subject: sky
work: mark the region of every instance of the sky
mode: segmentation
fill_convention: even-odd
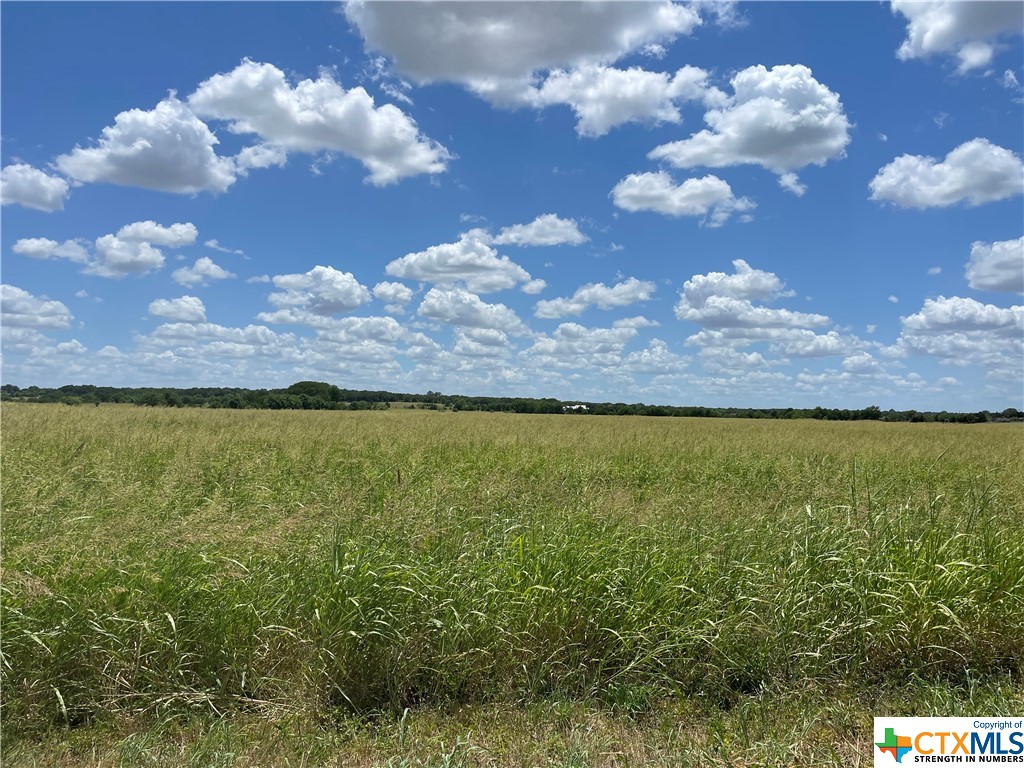
[[[15,385],[224,386],[272,388],[312,379],[347,388],[729,407],[823,407],[977,411],[1024,407],[1024,67],[1022,2],[328,3],[3,3],[0,7],[0,133],[2,137],[2,380]]]

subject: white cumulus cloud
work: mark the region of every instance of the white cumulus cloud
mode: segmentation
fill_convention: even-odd
[[[123,226],[115,235],[121,240],[145,242],[155,245],[176,248],[192,245],[196,241],[198,234],[198,229],[191,223],[176,223],[166,227],[162,226],[151,220],[147,220]]]
[[[564,244],[577,245],[587,242],[588,238],[578,229],[577,222],[573,219],[563,219],[554,214],[545,214],[537,217],[532,222],[503,228],[491,241],[495,244],[501,244],[524,246],[552,246]]]
[[[403,312],[404,306],[413,298],[413,291],[408,287],[403,284],[396,282],[383,281],[375,285],[372,292],[374,297],[386,303],[386,309],[390,312]]]
[[[610,328],[589,328],[576,323],[562,323],[551,335],[541,334],[524,354],[539,367],[551,369],[583,368],[621,366],[625,345],[637,336],[637,328],[632,325],[616,325]]]
[[[368,48],[389,55],[397,70],[419,82],[452,81],[483,89],[495,81],[528,79],[536,71],[594,63],[608,63],[652,43],[670,42],[701,24],[698,12],[686,6],[661,0],[641,3],[605,2],[554,2],[532,3],[509,2],[467,3],[463,2],[405,3],[352,2],[345,5],[345,15],[358,29]]]
[[[849,348],[854,341],[842,339],[836,332],[820,335],[809,329],[829,323],[829,318],[822,315],[760,305],[755,305],[755,301],[764,302],[791,295],[777,275],[750,267],[743,259],[733,260],[734,273],[711,272],[692,276],[684,285],[674,312],[679,319],[699,323],[704,329],[687,339],[687,345],[703,347],[735,348],[767,341],[774,352],[788,355],[809,357],[837,354]]]
[[[963,72],[987,66],[992,60],[999,37],[1020,34],[1024,25],[1024,5],[1018,2],[993,2],[986,0],[974,0],[967,2],[952,0],[923,1],[919,0],[892,0],[892,12],[902,14],[907,20],[907,37],[896,53],[901,60],[922,58],[941,53],[955,54],[959,61],[959,70]]]
[[[774,273],[752,268],[745,260],[737,259],[732,262],[734,273],[712,272],[692,276],[684,285],[681,296],[688,306],[701,307],[712,295],[744,300],[765,300],[772,299],[780,295],[784,288],[784,283]]]
[[[489,328],[455,328],[455,343],[452,349],[453,354],[460,356],[474,358],[505,358],[513,349],[507,334],[503,331]]]
[[[577,116],[577,134],[594,139],[607,134],[611,129],[630,122],[651,124],[680,123],[682,119],[678,103],[703,99],[708,95],[707,72],[697,67],[686,66],[673,73],[648,71],[637,67],[626,69],[594,65],[585,65],[573,70],[554,70],[539,87],[529,87],[509,96],[510,106],[521,105],[540,108],[556,105],[568,105]]]
[[[214,148],[219,141],[208,127],[183,103],[172,94],[151,110],[132,109],[117,115],[113,126],[104,127],[96,146],[87,148],[77,147],[69,153],[55,158],[55,164],[61,172],[80,182],[104,182],[188,194],[206,191],[217,193],[226,191],[234,182],[236,176],[233,160],[217,156]]]
[[[88,348],[76,339],[72,339],[71,341],[59,343],[56,345],[55,349],[58,354],[69,355],[81,355],[87,352]]]
[[[970,259],[967,265],[965,275],[971,288],[978,290],[988,290],[1024,293],[1024,236],[1018,239],[991,243],[977,242],[972,244]]]
[[[487,293],[508,289],[531,280],[529,273],[506,256],[499,256],[488,244],[489,237],[484,230],[475,229],[462,235],[458,242],[432,246],[423,251],[408,254],[387,264],[384,271],[391,276],[443,285],[451,285],[461,282],[472,293]]]
[[[579,315],[589,306],[594,305],[605,310],[627,306],[635,302],[649,300],[656,287],[654,282],[630,278],[611,286],[600,283],[589,283],[577,289],[571,297],[540,301],[536,304],[535,315],[541,318],[559,318],[568,315]]]
[[[822,315],[798,312],[782,308],[773,308],[754,306],[748,301],[722,296],[710,296],[701,307],[693,307],[681,302],[676,308],[677,318],[699,323],[708,328],[797,328],[822,325],[828,323],[828,317]]]
[[[806,186],[800,182],[798,177],[795,173],[790,172],[780,175],[778,182],[781,188],[799,197],[803,196],[806,191]]]
[[[139,274],[159,269],[163,266],[165,260],[162,252],[148,243],[131,240],[123,240],[109,233],[95,240],[95,259],[85,268],[88,273],[106,277],[120,278],[129,274]]]
[[[871,199],[890,202],[905,208],[947,207],[962,202],[975,206],[1012,197],[1024,193],[1024,164],[1019,156],[984,139],[976,138],[954,148],[941,162],[932,157],[904,154],[882,168],[870,183]]]
[[[0,289],[0,316],[3,326],[15,328],[45,328],[54,329],[67,328],[74,317],[62,302],[34,296],[29,292],[9,284],[1,284]]]
[[[149,314],[170,319],[175,321],[192,323],[206,321],[205,304],[197,297],[187,295],[174,299],[159,299],[149,303]]]
[[[530,335],[530,331],[512,309],[503,304],[490,304],[483,301],[476,294],[461,288],[442,289],[438,288],[431,288],[424,297],[417,311],[420,316],[457,326],[472,328],[500,330],[517,335]]]
[[[679,123],[679,102],[705,97],[705,71],[689,66],[672,73],[646,71],[640,68],[618,69],[606,66],[629,54],[638,53],[660,57],[667,53],[666,45],[702,24],[697,6],[666,2],[548,2],[526,3],[501,1],[484,3],[444,2],[394,5],[372,2],[349,2],[345,7],[346,15],[363,36],[367,49],[385,53],[399,72],[419,83],[445,81],[458,83],[493,105],[510,108],[567,105],[576,113],[578,134],[595,138],[626,122]]]
[[[51,212],[63,209],[64,203],[69,194],[69,183],[60,177],[50,175],[28,164],[18,163],[4,167],[0,173],[0,201],[3,205],[16,204],[33,209]]]
[[[919,312],[901,319],[903,330],[918,334],[933,334],[951,332],[989,331],[1007,335],[1019,335],[1024,332],[1024,307],[1019,306],[1004,308],[989,304],[985,304],[969,298],[939,296],[937,299],[927,299]]]
[[[893,346],[883,349],[883,354],[899,357],[914,355],[933,357],[946,364],[960,367],[974,365],[985,368],[990,375],[1019,382],[1024,371],[1024,306],[1003,307],[979,302],[969,298],[940,296],[925,301],[920,311],[901,319],[902,328],[900,337]]]
[[[291,86],[283,71],[272,65],[245,60],[231,72],[215,75],[202,83],[189,98],[190,107],[203,118],[229,121],[229,131],[238,134],[256,134],[268,145],[239,158],[239,166],[247,168],[283,163],[282,150],[310,153],[338,151],[358,159],[371,172],[367,180],[376,185],[385,185],[416,174],[444,172],[451,155],[444,147],[422,135],[412,118],[390,103],[378,107],[362,86],[346,90],[324,70],[316,80],[306,79]]]
[[[88,251],[81,242],[74,240],[67,240],[62,243],[45,238],[27,238],[16,241],[12,248],[13,253],[39,259],[63,258],[73,262],[85,263],[89,257]]]
[[[192,267],[183,267],[176,270],[172,273],[172,279],[179,284],[188,287],[203,285],[212,280],[221,280],[231,278],[235,275],[219,266],[208,257],[197,258]]]
[[[685,180],[681,185],[675,185],[670,175],[662,171],[632,174],[620,180],[611,193],[615,206],[631,212],[652,211],[675,217],[683,216],[702,217],[709,227],[718,227],[725,223],[733,213],[753,210],[757,205],[746,197],[736,198],[727,182],[713,175]]]
[[[681,373],[691,362],[691,358],[673,353],[665,341],[653,338],[647,348],[630,353],[622,358],[621,369],[634,373],[666,375]]]
[[[317,266],[303,274],[275,275],[271,279],[274,286],[284,290],[270,294],[269,301],[280,308],[306,311],[316,315],[325,316],[349,312],[370,301],[370,292],[350,273],[340,271],[328,266]]]
[[[272,167],[284,167],[287,162],[287,151],[282,147],[271,144],[258,144],[245,147],[234,157],[235,167],[240,175],[247,175],[251,169],[264,169]]]
[[[814,78],[811,69],[802,65],[777,65],[770,70],[759,64],[740,71],[731,80],[734,92],[725,105],[709,110],[703,117],[709,127],[685,139],[656,147],[648,156],[652,159],[663,160],[678,168],[705,167],[725,167],[744,164],[755,164],[782,175],[812,164],[822,166],[829,160],[843,158],[849,139],[849,123],[838,95]]]

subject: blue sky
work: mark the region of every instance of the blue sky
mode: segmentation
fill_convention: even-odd
[[[1024,212],[1021,3],[456,3],[2,4],[2,186],[3,378],[6,383],[279,387],[305,378],[345,387],[715,406],[865,407],[973,410],[1024,406]]]

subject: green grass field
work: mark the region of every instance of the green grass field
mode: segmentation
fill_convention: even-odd
[[[402,409],[388,412],[258,412],[5,404],[3,408],[2,743],[4,765],[771,766],[870,765],[873,715],[1020,715],[1024,710],[1024,429],[1018,424],[958,425],[759,421],[446,413]]]

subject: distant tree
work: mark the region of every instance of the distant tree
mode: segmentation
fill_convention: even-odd
[[[287,388],[286,392],[290,394],[301,395],[305,395],[318,398],[326,402],[338,402],[343,399],[341,390],[335,386],[324,382],[304,381],[292,385]]]
[[[880,408],[876,405],[871,405],[864,409],[860,413],[860,418],[864,420],[877,420],[881,419],[882,413]]]

